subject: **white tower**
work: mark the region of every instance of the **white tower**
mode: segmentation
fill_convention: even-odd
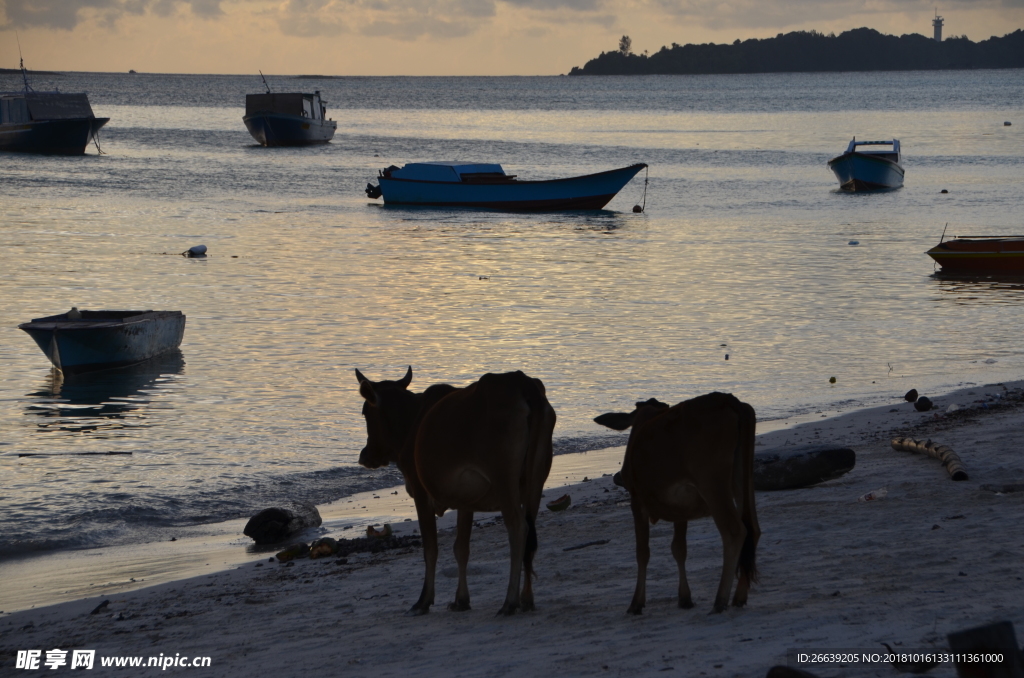
[[[934,39],[937,43],[942,41],[942,29],[944,22],[943,17],[939,16],[936,8],[936,13],[932,23],[933,23],[934,33]]]

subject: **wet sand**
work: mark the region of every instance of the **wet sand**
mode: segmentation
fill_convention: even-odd
[[[548,490],[548,500],[568,490],[574,505],[562,514],[543,510],[538,520],[537,611],[508,618],[495,617],[504,595],[508,567],[506,531],[488,515],[479,515],[471,546],[470,583],[473,610],[461,613],[446,611],[455,590],[452,513],[443,518],[436,607],[424,618],[403,615],[419,594],[423,557],[417,548],[279,564],[258,553],[226,570],[130,591],[104,593],[53,606],[18,611],[0,618],[0,675],[25,673],[12,668],[17,649],[96,649],[98,656],[210,656],[210,669],[188,669],[190,675],[249,676],[256,672],[290,676],[322,669],[332,675],[361,676],[622,675],[761,676],[791,649],[877,651],[883,642],[904,649],[943,649],[951,631],[1007,618],[1024,631],[1024,536],[1024,492],[995,492],[994,488],[1024,483],[1024,408],[1019,383],[969,388],[935,399],[936,411],[919,413],[903,401],[759,435],[758,450],[814,442],[848,444],[857,452],[857,465],[848,475],[813,488],[757,494],[762,536],[757,558],[761,576],[746,608],[708,615],[720,570],[721,542],[710,519],[690,523],[687,569],[697,608],[683,611],[675,605],[676,568],[670,554],[671,524],[653,526],[647,607],[640,618],[625,614],[636,578],[632,522],[626,494],[610,482],[623,450],[587,453],[588,482]],[[954,483],[936,459],[890,449],[889,438],[898,435],[932,439],[956,449],[971,477]],[[379,521],[408,503],[401,490],[358,504]],[[889,665],[815,669],[820,676],[896,676]],[[344,519],[324,508],[325,525],[332,536],[346,536]],[[858,497],[884,487],[888,494],[879,501],[858,502]],[[556,469],[550,481],[573,482],[582,478]],[[929,676],[954,676],[949,664],[934,668]],[[394,523],[405,533],[417,527],[403,519]],[[109,598],[109,606],[93,616],[88,612]]]

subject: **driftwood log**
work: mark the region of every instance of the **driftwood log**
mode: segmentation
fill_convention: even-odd
[[[900,437],[890,440],[893,450],[924,453],[938,460],[944,465],[952,480],[957,481],[968,481],[968,474],[959,456],[948,446],[937,444],[930,440],[922,441],[907,437]]]
[[[856,455],[852,449],[833,445],[809,445],[792,447],[779,447],[759,452],[754,457],[753,479],[755,490],[762,491],[773,491],[803,488],[837,478],[851,470],[856,465]]]

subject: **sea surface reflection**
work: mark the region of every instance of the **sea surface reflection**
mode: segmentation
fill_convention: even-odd
[[[140,364],[120,369],[74,375],[64,375],[54,368],[39,391],[26,394],[25,414],[33,419],[37,433],[68,435],[87,434],[96,438],[110,437],[122,429],[145,427],[155,425],[153,411],[173,407],[172,400],[163,397],[170,392],[182,389],[185,361],[179,349]]]

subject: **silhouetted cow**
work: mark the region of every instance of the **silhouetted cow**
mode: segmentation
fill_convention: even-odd
[[[550,470],[555,413],[546,398],[543,383],[520,372],[485,375],[465,388],[435,384],[419,395],[407,390],[412,377],[411,367],[400,381],[371,382],[356,370],[368,433],[367,445],[360,454],[359,463],[371,469],[395,462],[405,478],[407,490],[415,503],[423,539],[426,570],[422,593],[409,614],[425,614],[434,601],[434,583],[438,550],[436,518],[449,509],[458,510],[455,552],[459,575],[455,601],[448,606],[451,610],[471,609],[466,574],[474,511],[501,511],[509,535],[511,562],[508,590],[500,614],[513,614],[517,608],[533,610],[532,560],[538,546],[535,524],[545,480]],[[525,566],[525,581],[520,595],[519,582]]]
[[[689,609],[693,604],[685,572],[687,521],[712,516],[723,541],[723,568],[713,610],[719,613],[726,608],[735,572],[739,578],[733,602],[737,607],[746,604],[750,582],[756,581],[755,552],[760,533],[754,500],[753,469],[755,416],[753,408],[730,395],[716,392],[686,401],[671,407],[654,399],[638,403],[633,413],[608,413],[595,418],[595,422],[617,430],[624,430],[632,426],[620,475],[621,483],[630,493],[635,528],[638,569],[637,585],[628,613],[641,614],[646,601],[646,569],[650,558],[649,525],[663,519],[675,524],[672,552],[679,566],[678,605]]]

